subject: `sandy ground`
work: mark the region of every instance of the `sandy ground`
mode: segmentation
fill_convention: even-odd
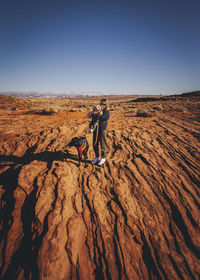
[[[200,96],[169,98],[164,100],[136,102],[135,101],[111,98],[111,118],[108,125],[108,154],[106,163],[101,167],[91,165],[94,155],[92,147],[92,135],[86,132],[90,121],[87,116],[90,105],[100,99],[82,99],[51,101],[66,109],[54,115],[35,114],[27,112],[30,108],[48,100],[25,99],[13,98],[11,103],[3,101],[0,107],[0,205],[1,209],[0,236],[0,271],[1,279],[88,279],[186,279],[199,279],[200,275],[200,226],[199,197],[200,175]],[[75,148],[66,148],[67,144],[75,136],[86,136],[90,145],[88,167],[78,166],[77,152]],[[137,117],[138,109],[146,109],[151,117]],[[12,112],[12,107],[20,109]]]

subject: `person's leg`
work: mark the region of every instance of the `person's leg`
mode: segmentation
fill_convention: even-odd
[[[94,131],[97,127],[98,123],[96,122],[95,123],[94,121],[93,126]]]
[[[93,133],[93,149],[95,153],[96,158],[99,158],[99,135],[97,135],[98,132],[96,128]]]
[[[107,145],[106,141],[107,135],[107,130],[102,130],[100,134],[100,138],[101,150],[101,157],[104,158],[106,157],[107,151]]]

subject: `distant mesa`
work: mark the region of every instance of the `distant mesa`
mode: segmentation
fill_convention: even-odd
[[[163,93],[163,96],[154,94],[144,94],[146,95],[140,94],[114,93],[115,92],[109,93],[97,92],[93,91],[87,92],[59,92],[61,93],[53,92],[42,92],[44,93],[36,92],[19,92],[15,91],[5,92],[1,91],[0,94],[1,95],[7,96],[22,97],[45,98],[70,98],[77,97],[108,96],[117,96],[117,95],[121,96],[125,95],[128,96],[134,96],[139,98],[128,101],[130,102],[151,102],[161,100],[168,100],[170,96],[171,99],[178,97],[193,97],[200,96],[200,91],[187,92],[185,93],[173,95],[168,95],[166,97]]]
[[[193,97],[200,96],[200,91],[192,91],[194,92],[189,92],[183,93],[179,96],[188,97]]]
[[[150,96],[151,97],[139,97],[139,98],[128,101],[128,103],[137,102],[135,103],[140,102],[147,102],[162,101],[166,101],[164,100],[168,101],[169,99],[172,100],[176,100],[176,98],[183,97],[195,97],[200,96],[200,91],[192,91],[194,92],[189,92],[180,94],[178,95],[174,95],[154,97]]]

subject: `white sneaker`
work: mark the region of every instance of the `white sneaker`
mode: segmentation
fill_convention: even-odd
[[[95,157],[93,161],[92,160],[92,164],[95,164],[100,161],[100,158]]]
[[[105,158],[101,158],[98,163],[98,165],[103,165],[101,164],[105,163],[106,159]]]

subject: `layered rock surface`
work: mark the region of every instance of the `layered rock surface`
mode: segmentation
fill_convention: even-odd
[[[86,133],[89,122],[85,112],[64,112],[51,116],[28,114],[22,110],[15,112],[0,109],[0,194],[1,200],[0,247],[1,255],[0,264],[1,279],[140,279],[199,279],[200,273],[199,259],[200,255],[199,201],[200,171],[200,146],[199,142],[200,130],[200,97],[147,103],[141,102],[133,109],[131,103],[124,103],[112,110],[109,123],[108,142],[109,151],[106,163],[102,167],[94,166],[90,162],[86,169],[83,164],[77,168],[77,153],[75,147],[67,150],[66,146],[73,136],[86,136],[90,145],[88,159],[93,160],[94,154],[92,148],[92,135]],[[136,109],[148,109],[152,114],[151,118],[137,117]],[[162,110],[155,111],[151,110],[156,105],[162,105]],[[180,107],[185,107],[185,111],[175,110]]]

